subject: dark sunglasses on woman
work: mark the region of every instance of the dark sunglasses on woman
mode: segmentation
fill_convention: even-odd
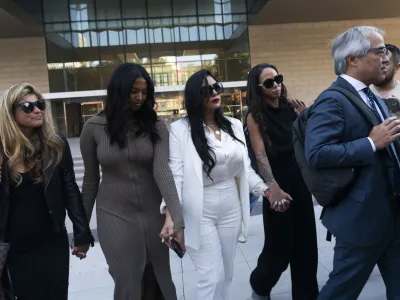
[[[14,108],[21,108],[24,112],[28,114],[33,112],[35,107],[37,107],[40,111],[44,111],[46,107],[46,105],[45,100],[41,100],[43,99],[32,102],[21,102],[14,105]]]
[[[278,84],[284,83],[283,82],[283,75],[279,74],[280,75],[277,75],[273,78],[269,78],[264,81],[263,84],[259,84],[259,86],[263,86],[268,89],[273,87],[275,82]]]
[[[224,91],[223,85],[220,83],[214,83],[216,84],[205,86],[203,86],[200,91],[203,96],[209,97],[213,95],[215,90],[218,95],[223,93]]]

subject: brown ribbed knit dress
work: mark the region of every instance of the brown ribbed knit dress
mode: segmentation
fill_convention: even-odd
[[[109,266],[109,271],[115,282],[114,300],[141,300],[141,284],[144,270],[147,262],[151,263],[159,285],[165,299],[170,300],[177,299],[175,288],[171,277],[168,248],[161,243],[159,235],[165,220],[165,216],[160,214],[160,206],[163,196],[171,213],[176,228],[184,227],[179,200],[171,171],[168,164],[168,154],[169,148],[168,131],[166,125],[159,119],[156,124],[157,132],[160,138],[153,146],[149,135],[138,138],[133,130],[129,131],[127,147],[121,150],[117,144],[110,145],[110,140],[105,130],[106,120],[105,116],[95,116],[88,120],[85,124],[81,134],[80,144],[85,170],[82,190],[84,206],[90,219],[96,199],[97,225],[99,241]],[[99,165],[102,169],[102,180],[100,184]]]

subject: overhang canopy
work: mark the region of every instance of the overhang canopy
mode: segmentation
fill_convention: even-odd
[[[0,0],[0,38],[28,37],[31,36],[39,36],[43,35],[43,26],[40,20],[28,13],[20,6],[11,0]]]

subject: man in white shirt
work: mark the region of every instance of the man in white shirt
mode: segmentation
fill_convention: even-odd
[[[384,80],[378,83],[371,85],[370,88],[375,95],[383,99],[395,99],[399,102],[396,109],[394,105],[389,105],[389,110],[390,108],[392,114],[394,114],[400,118],[400,81],[396,79],[396,75],[400,68],[400,50],[397,46],[390,44],[385,44],[388,51],[388,55],[389,61],[387,68],[387,72]]]

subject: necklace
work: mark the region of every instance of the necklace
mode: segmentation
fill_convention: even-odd
[[[219,136],[221,132],[219,131],[221,130],[215,130],[215,131],[210,128],[215,134]],[[216,127],[216,125],[205,125],[208,127]]]

